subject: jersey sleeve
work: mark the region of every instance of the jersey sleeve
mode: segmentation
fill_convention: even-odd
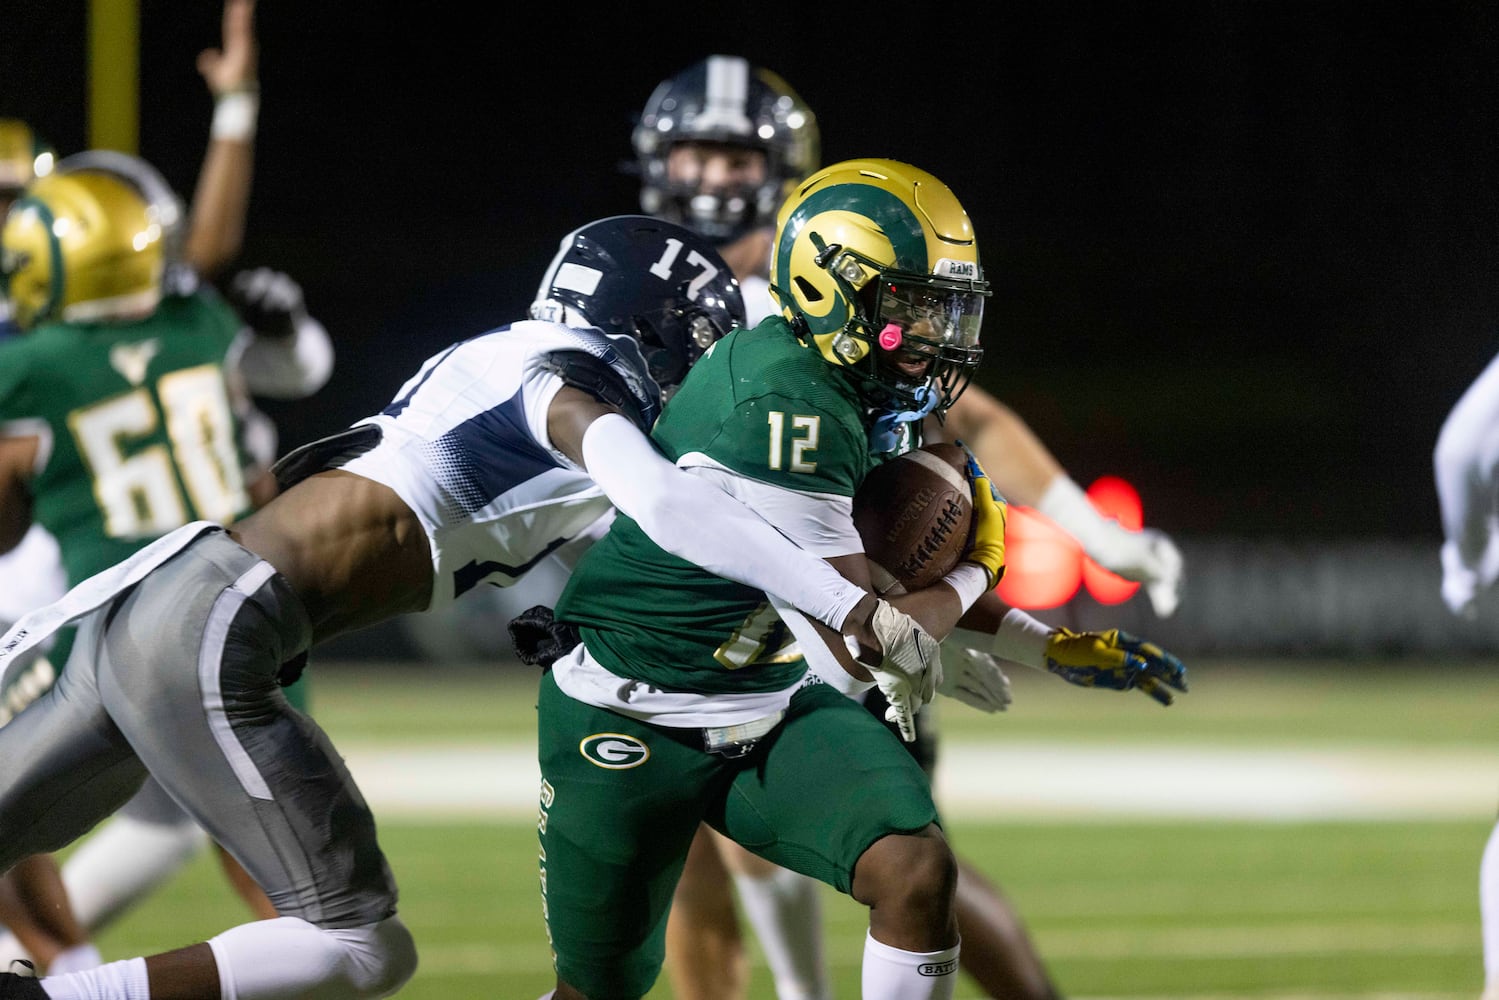
[[[868,443],[861,427],[810,399],[771,393],[740,400],[731,418],[724,422],[709,450],[715,461],[738,475],[783,489],[797,492],[851,498],[868,467]],[[688,453],[679,464],[690,466],[700,462]]]
[[[772,318],[751,330],[736,330],[715,344],[689,372],[652,432],[669,458],[686,467],[707,463],[782,489],[851,498],[871,464],[868,439],[857,399],[842,379],[816,352],[802,345],[783,321]]]

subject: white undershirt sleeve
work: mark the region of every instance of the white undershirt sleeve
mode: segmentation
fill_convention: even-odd
[[[866,592],[841,576],[827,562],[798,547],[747,506],[725,492],[669,463],[630,421],[614,413],[595,420],[583,435],[582,452],[586,469],[618,509],[635,520],[646,534],[665,550],[722,577],[778,597],[837,630],[849,613]]]

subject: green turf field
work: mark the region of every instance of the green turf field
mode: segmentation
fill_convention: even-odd
[[[1499,697],[1499,671],[1474,663],[1350,663],[1260,664],[1192,663],[1192,692],[1167,711],[1139,695],[1084,691],[1040,675],[1015,676],[1016,705],[1001,717],[982,716],[947,703],[943,732],[955,747],[1054,740],[1095,751],[1100,784],[1129,773],[1147,747],[1158,773],[1163,748],[1187,766],[1210,750],[1272,756],[1289,749],[1368,751],[1397,759],[1467,761],[1469,780],[1494,786],[1493,803],[1480,796],[1469,814],[1377,819],[1188,819],[1029,814],[1020,820],[958,814],[947,823],[957,851],[995,879],[1018,906],[1062,990],[1071,997],[1475,998],[1482,982],[1475,875],[1499,795],[1499,739],[1492,720]],[[422,967],[402,998],[536,998],[552,984],[536,892],[535,831],[522,808],[476,818],[393,811],[382,823],[382,839],[402,886],[402,911],[422,951]],[[389,670],[327,664],[313,675],[313,710],[342,746],[523,746],[531,736],[530,678],[496,671],[424,667]],[[210,860],[200,862],[99,940],[108,959],[170,947],[201,938],[242,919]],[[861,907],[829,891],[825,899],[829,950],[840,997],[856,998],[864,919]],[[756,956],[751,997],[771,998],[768,975]],[[1002,799],[1005,774],[985,775]],[[651,995],[656,1000],[671,996],[663,981]],[[981,996],[967,981],[957,996]]]

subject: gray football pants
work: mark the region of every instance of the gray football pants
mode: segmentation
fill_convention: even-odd
[[[269,565],[218,531],[200,537],[133,588],[80,620],[74,650],[56,685],[0,730],[0,872],[27,855],[61,849],[119,808],[151,774],[216,841],[230,851],[267,893],[279,913],[330,928],[363,926],[391,916],[396,906],[395,882],[376,840],[373,817],[340,756],[317,724],[288,705],[276,679],[279,666],[307,648],[311,628],[299,600]]]

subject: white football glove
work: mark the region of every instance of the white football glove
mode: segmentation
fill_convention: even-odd
[[[889,705],[885,714],[886,721],[897,726],[903,741],[912,742],[916,740],[915,723],[916,708],[931,701],[943,678],[939,644],[918,622],[881,599],[871,619],[871,626],[881,644],[883,658],[878,665],[862,660],[858,661],[869,670]]]
[[[1466,621],[1477,620],[1482,596],[1494,587],[1499,578],[1499,532],[1491,521],[1485,550],[1475,563],[1463,557],[1458,545],[1451,541],[1444,542],[1440,551],[1442,571],[1441,594],[1444,602],[1453,615]]]
[[[1178,607],[1182,590],[1183,558],[1178,548],[1166,534],[1157,530],[1146,528],[1139,533],[1146,543],[1149,554],[1140,577],[1149,600],[1156,615],[1162,618],[1170,617]]]
[[[950,637],[942,646],[943,664],[943,677],[936,692],[953,698],[979,710],[990,713],[1004,711],[1012,702],[1010,682],[997,657],[988,652],[973,648]]]

